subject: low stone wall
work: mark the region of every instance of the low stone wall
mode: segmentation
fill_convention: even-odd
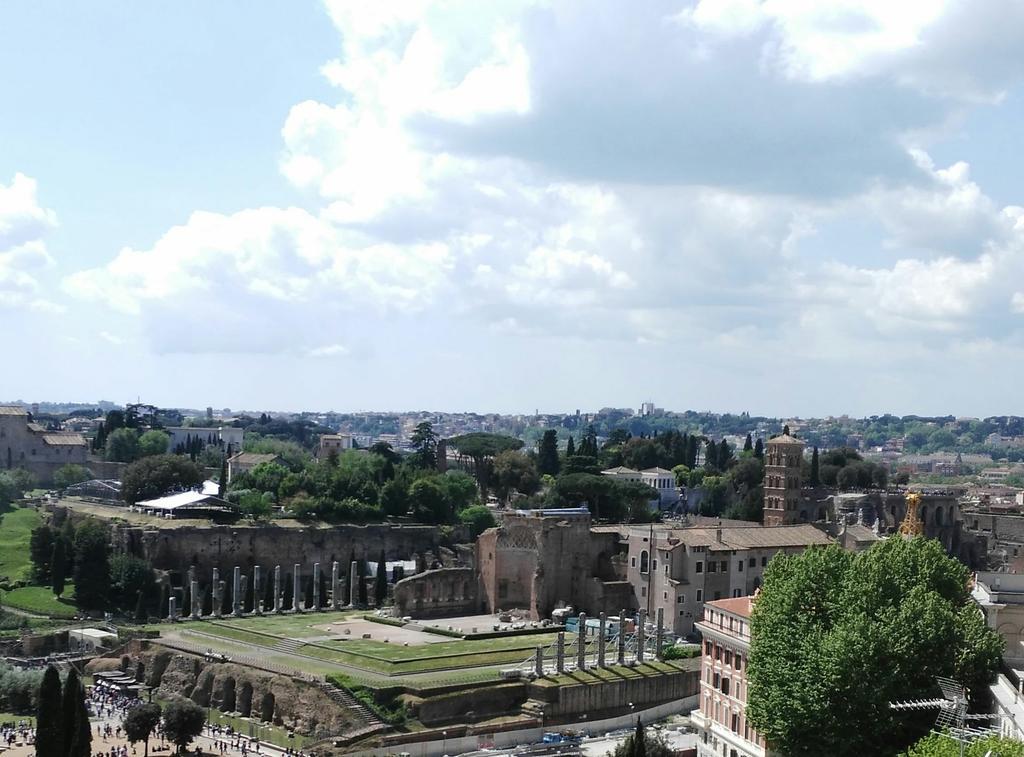
[[[516,712],[527,698],[527,684],[520,682],[513,682],[484,688],[480,688],[432,697],[418,701],[414,697],[410,702],[413,712],[424,725],[430,727],[452,723],[467,723]]]
[[[554,687],[536,683],[530,684],[528,698],[543,702],[546,722],[558,722],[572,720],[583,714],[592,716],[617,712],[633,707],[645,707],[677,699],[682,699],[696,695],[699,689],[699,670],[688,661],[674,665],[678,670],[653,676],[649,675],[605,681],[600,683],[584,683]]]
[[[475,569],[469,568],[443,568],[427,571],[401,580],[394,586],[394,599],[399,615],[420,618],[440,617],[473,614],[481,611],[480,604],[479,583]]]

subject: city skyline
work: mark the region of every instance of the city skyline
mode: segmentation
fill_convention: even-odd
[[[516,412],[634,405],[651,396],[662,406],[802,417],[850,414],[1004,416],[1024,358],[1024,209],[1019,187],[1024,8],[1011,3],[781,5],[739,0],[625,6],[558,3],[376,6],[330,0],[279,6],[185,3],[171,9],[108,2],[79,7],[25,4],[5,8],[0,33],[0,66],[20,73],[0,86],[0,313],[8,346],[0,397],[140,397],[160,406],[320,408],[420,407],[450,412]]]

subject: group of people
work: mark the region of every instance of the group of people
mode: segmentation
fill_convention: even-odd
[[[18,742],[30,744],[34,743],[34,729],[29,725],[28,721],[21,720],[14,722],[9,722],[0,724],[0,742],[11,748]]]

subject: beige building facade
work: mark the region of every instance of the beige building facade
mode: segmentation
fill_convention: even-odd
[[[0,469],[22,468],[36,475],[42,484],[48,483],[57,469],[68,464],[86,465],[88,461],[88,443],[80,434],[49,430],[39,424],[33,422],[28,411],[20,406],[0,406]]]

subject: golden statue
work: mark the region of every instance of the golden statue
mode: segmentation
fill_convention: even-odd
[[[899,534],[905,537],[910,537],[919,536],[924,534],[924,527],[918,515],[918,510],[921,500],[921,495],[916,492],[911,492],[906,495],[906,501],[907,507],[905,516],[898,530]]]

